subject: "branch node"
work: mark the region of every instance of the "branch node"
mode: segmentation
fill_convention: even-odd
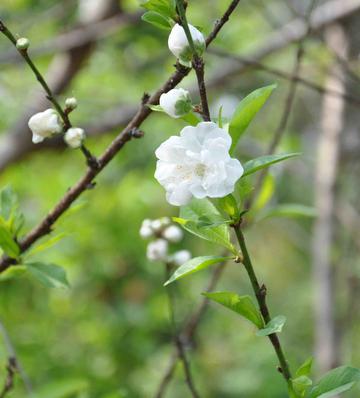
[[[141,130],[135,127],[130,131],[130,133],[131,137],[136,138],[142,138],[144,136],[144,132]]]

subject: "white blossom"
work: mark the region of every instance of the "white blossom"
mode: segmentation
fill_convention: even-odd
[[[183,234],[182,229],[175,225],[171,225],[164,230],[162,234],[163,238],[164,238],[170,242],[173,243],[177,243],[181,241],[183,237]]]
[[[160,219],[156,219],[151,222],[151,227],[154,232],[157,233],[161,231],[163,227],[163,225]]]
[[[65,142],[72,148],[75,149],[80,147],[82,143],[85,138],[85,133],[83,129],[75,127],[72,127],[67,130],[64,137]]]
[[[158,159],[155,173],[155,177],[165,189],[167,201],[171,204],[178,206],[187,204],[194,197],[201,199],[207,197],[217,198],[226,196],[234,191],[234,185],[243,173],[243,168],[238,160],[230,157],[229,151],[231,144],[231,138],[228,132],[212,122],[201,122],[195,127],[187,126],[180,132],[180,136],[172,136],[158,147],[155,153]]]
[[[183,250],[175,252],[171,257],[170,260],[174,265],[180,266],[191,259],[191,253],[187,250]]]
[[[139,235],[140,233],[141,238],[146,239],[147,239],[153,236],[154,235],[154,231],[153,230],[151,227],[151,220],[147,219],[144,219],[140,228]]]
[[[191,61],[193,55],[184,30],[182,26],[178,24],[175,24],[169,36],[168,41],[168,46],[171,52],[178,58],[180,62],[187,66],[191,65]],[[189,28],[192,39],[197,52],[200,56],[204,52],[205,48],[205,40],[203,34],[197,29],[193,26],[189,24]]]
[[[175,88],[166,93],[163,93],[160,97],[159,104],[168,115],[175,118],[178,118],[185,115],[190,112],[192,108],[192,104],[189,92],[181,88]]]
[[[147,258],[152,261],[166,261],[167,259],[168,247],[168,243],[166,240],[162,239],[158,239],[148,244],[147,249]]]
[[[32,138],[32,142],[36,144],[42,142],[45,138],[49,137],[54,134],[62,132],[62,127],[60,119],[58,115],[54,109],[49,109],[38,113],[32,116],[29,121],[28,125],[33,134]]]

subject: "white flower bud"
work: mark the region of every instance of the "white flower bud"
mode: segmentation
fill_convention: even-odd
[[[152,261],[167,261],[168,243],[166,240],[162,239],[158,239],[148,244],[147,249],[147,258]]]
[[[168,46],[171,52],[178,58],[180,62],[186,66],[191,66],[191,62],[193,55],[184,30],[183,27],[178,24],[175,24],[169,36],[168,41]],[[188,25],[189,27],[190,33],[193,40],[196,51],[200,56],[204,51],[206,46],[204,37],[202,33],[192,25]]]
[[[160,232],[162,230],[163,226],[163,225],[160,219],[156,219],[158,220],[153,220],[151,223],[151,228],[152,228],[154,232]]]
[[[139,232],[142,239],[147,239],[153,236],[154,235],[153,230],[151,227],[151,220],[147,219],[143,220],[143,221]]]
[[[67,109],[73,110],[77,108],[78,102],[77,104],[77,99],[74,97],[70,97],[65,100],[65,105]]]
[[[66,131],[64,139],[67,144],[72,148],[75,149],[80,147],[82,143],[85,138],[85,134],[84,130],[80,128],[72,127]]]
[[[162,234],[163,238],[167,239],[168,241],[173,243],[177,243],[181,241],[183,237],[183,233],[181,229],[177,226],[173,225],[171,225],[164,230]]]
[[[30,44],[30,40],[24,37],[23,38],[19,38],[16,42],[16,48],[19,50],[27,50],[29,48]]]
[[[182,265],[191,259],[191,253],[187,250],[180,250],[182,251],[175,252],[171,257],[171,262],[175,265],[180,266]]]
[[[62,127],[60,119],[58,115],[54,109],[47,109],[46,111],[38,113],[32,116],[29,121],[28,125],[33,134],[32,141],[36,144],[42,142],[45,138],[49,137],[54,134],[62,132]]]
[[[189,92],[181,88],[175,88],[166,93],[163,93],[160,97],[159,104],[168,115],[175,118],[178,118],[185,115],[190,112],[192,108],[192,104]]]

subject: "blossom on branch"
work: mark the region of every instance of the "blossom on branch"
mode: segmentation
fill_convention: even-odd
[[[170,51],[178,58],[180,62],[186,66],[191,66],[191,61],[193,57],[193,54],[183,27],[179,24],[175,24],[170,33],[168,40],[168,46]],[[194,45],[198,55],[202,55],[205,50],[206,46],[205,40],[203,34],[197,29],[193,26],[189,24],[189,28],[191,36],[193,40]]]
[[[163,93],[160,97],[159,103],[163,110],[170,116],[174,118],[178,118],[185,115],[191,111],[192,107],[192,103],[189,92],[181,88],[175,88],[166,93]]]
[[[66,143],[72,148],[75,149],[80,147],[82,143],[85,138],[85,134],[84,130],[80,128],[72,127],[66,131],[65,136],[64,138]]]
[[[177,266],[180,266],[191,259],[191,253],[187,250],[181,250],[176,252],[175,252],[169,259],[171,263]]]
[[[33,134],[32,138],[32,142],[36,144],[42,142],[44,139],[49,137],[54,134],[61,133],[63,129],[60,119],[56,111],[50,108],[42,112],[37,113],[30,118],[28,125]]]
[[[243,168],[238,160],[230,157],[229,151],[232,141],[229,133],[212,122],[201,122],[196,127],[188,126],[181,131],[179,136],[172,136],[158,147],[155,153],[158,159],[155,173],[155,177],[165,189],[167,201],[173,205],[179,206],[187,204],[193,197],[201,199],[206,197],[217,198],[223,197],[233,192],[235,183],[243,173]]]

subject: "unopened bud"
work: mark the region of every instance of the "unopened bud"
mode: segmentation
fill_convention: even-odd
[[[78,105],[77,100],[75,97],[70,97],[65,100],[65,104],[66,108],[72,110],[76,109]]]
[[[30,44],[30,43],[29,39],[22,37],[24,38],[19,38],[16,42],[16,48],[19,50],[27,50],[29,48]]]

